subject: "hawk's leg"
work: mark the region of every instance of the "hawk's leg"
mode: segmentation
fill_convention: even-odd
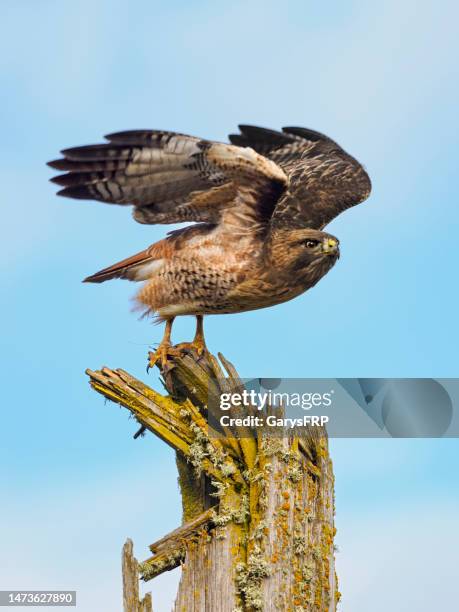
[[[184,342],[177,345],[176,348],[180,350],[187,350],[191,349],[195,351],[199,357],[208,349],[205,342],[203,324],[203,315],[196,315],[196,330],[194,338],[192,342]]]
[[[196,315],[196,329],[195,336],[191,344],[195,348],[199,356],[207,349],[204,336],[203,319],[203,315]]]
[[[171,353],[171,334],[174,317],[173,317],[166,320],[165,331],[162,339],[158,347],[154,352],[150,351],[148,354],[148,360],[147,371],[155,365],[159,361],[162,367],[165,367],[167,363],[168,354]]]
[[[203,315],[196,315],[196,329],[195,336],[192,342],[183,342],[173,346],[171,344],[171,333],[174,317],[166,320],[166,324],[163,338],[155,352],[148,352],[148,358],[147,371],[159,362],[161,368],[167,369],[168,358],[173,357],[180,357],[184,351],[193,350],[199,358],[207,349],[205,342],[203,326]]]

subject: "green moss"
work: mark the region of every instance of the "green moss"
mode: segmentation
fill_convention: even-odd
[[[201,475],[203,468],[202,464],[204,459],[210,458],[210,446],[208,438],[198,425],[192,422],[190,425],[190,429],[194,435],[194,439],[189,448],[188,460],[193,465],[197,478]]]
[[[252,531],[250,535],[249,539],[253,541],[260,541],[265,535],[268,525],[267,521],[260,521]]]
[[[302,479],[303,475],[303,471],[300,466],[298,461],[298,465],[291,465],[287,471],[287,477],[291,482],[296,484],[297,483]]]
[[[270,569],[269,564],[264,557],[260,548],[256,545],[248,557],[247,563],[238,563],[236,567],[236,583],[237,591],[244,603],[246,608],[256,611],[263,611],[262,580],[270,576]]]
[[[303,535],[297,534],[299,535],[294,535],[293,540],[293,548],[295,555],[301,556],[305,554],[306,548],[305,543],[306,545],[305,538]]]
[[[214,491],[210,493],[210,496],[220,499],[222,499],[225,495],[230,485],[227,483],[222,483],[218,481],[214,480],[211,480],[211,484],[214,489]]]
[[[213,524],[220,527],[227,525],[229,522],[233,522],[237,524],[244,524],[250,516],[249,503],[248,497],[246,493],[243,493],[240,497],[240,502],[238,508],[228,508],[224,502],[220,504],[218,512],[214,511],[212,518]],[[221,498],[226,492],[226,488],[219,483],[219,490],[212,494],[210,494]],[[211,484],[215,485],[214,480]]]
[[[176,461],[178,472],[178,481],[180,489],[182,501],[183,522],[188,522],[200,514],[205,510],[203,488],[198,485],[196,481],[196,477],[193,466],[191,466],[181,454],[176,453]]]
[[[179,549],[168,555],[159,556],[157,560],[141,563],[138,566],[139,571],[142,580],[147,581],[155,577],[167,569],[170,569],[185,559],[185,548]]]
[[[243,493],[240,497],[240,504],[238,509],[233,510],[232,517],[233,521],[237,524],[243,524],[247,521],[250,516],[249,499],[247,493]]]

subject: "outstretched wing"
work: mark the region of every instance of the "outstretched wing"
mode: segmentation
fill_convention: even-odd
[[[108,143],[62,150],[63,158],[49,163],[50,167],[67,172],[50,180],[63,187],[59,195],[81,199],[90,199],[122,205],[134,204],[134,217],[138,222],[150,224],[189,221],[225,223],[225,213],[232,213],[232,223],[247,226],[267,223],[280,196],[286,188],[287,180],[285,173],[276,163],[248,148],[213,142],[177,133],[161,131],[129,131],[106,135]]]
[[[229,139],[235,145],[251,148],[272,160],[286,172],[289,180],[289,188],[279,200],[273,213],[271,223],[273,227],[283,227],[287,228],[302,227],[321,229],[343,211],[363,201],[370,195],[371,183],[368,175],[360,163],[344,151],[339,145],[323,134],[306,128],[286,127],[280,132],[254,126],[240,125],[240,134],[229,135]]]

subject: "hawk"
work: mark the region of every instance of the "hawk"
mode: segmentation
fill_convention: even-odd
[[[240,124],[240,132],[229,136],[230,145],[173,132],[150,130],[127,131],[106,135],[106,143],[65,149],[62,158],[48,163],[52,168],[66,172],[50,179],[62,187],[57,195],[121,205],[133,205],[133,219],[144,224],[194,223],[169,234],[139,253],[86,277],[85,282],[98,283],[117,278],[145,282],[135,298],[145,311],[166,322],[164,336],[156,352],[148,354],[150,366],[160,359],[164,362],[171,351],[171,329],[175,316],[194,315],[198,321],[193,342],[179,344],[177,349],[194,348],[200,355],[204,349],[203,315],[235,313],[272,306],[294,298],[314,286],[331,268],[339,258],[339,240],[322,229],[340,213],[365,200],[370,194],[371,182],[364,168],[335,142],[320,132],[298,127],[285,127],[278,131]]]

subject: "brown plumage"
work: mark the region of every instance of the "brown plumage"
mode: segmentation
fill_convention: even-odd
[[[323,134],[303,128],[285,128],[279,132],[251,126],[240,126],[240,134],[230,136],[231,144],[218,143],[171,132],[153,131],[123,132],[107,136],[108,143],[63,150],[64,158],[48,163],[52,167],[66,172],[51,180],[64,187],[58,195],[124,205],[133,204],[135,221],[150,224],[191,221],[196,223],[174,232],[140,253],[102,270],[87,278],[86,282],[102,282],[116,277],[145,282],[136,299],[146,310],[167,321],[165,344],[169,341],[171,323],[175,316],[189,314],[198,316],[197,344],[203,347],[201,315],[231,313],[262,308],[289,300],[315,285],[333,265],[339,256],[338,240],[321,230],[340,212],[368,198],[371,186],[369,177],[361,165],[338,145]]]

